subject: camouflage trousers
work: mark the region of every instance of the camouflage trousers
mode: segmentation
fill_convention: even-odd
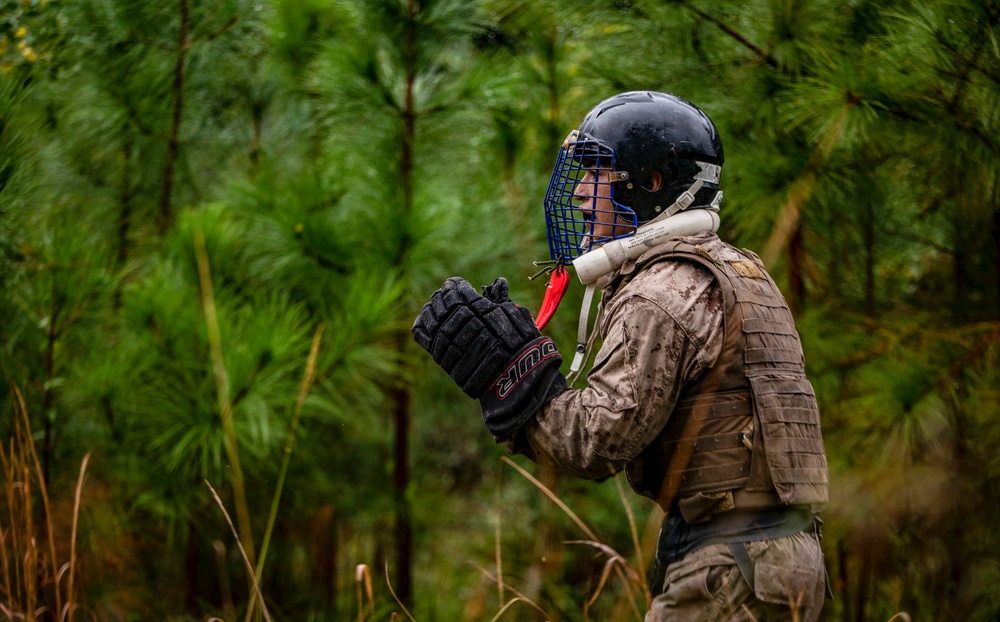
[[[651,609],[645,617],[645,622],[706,622],[711,621],[812,622],[818,619],[826,593],[826,570],[818,538],[815,534],[806,532],[785,537],[746,543],[746,549],[753,563],[754,589],[745,580],[727,544],[711,544],[695,550],[667,567],[662,593],[653,600]]]

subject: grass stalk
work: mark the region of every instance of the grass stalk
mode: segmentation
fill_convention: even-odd
[[[33,511],[31,499],[32,495],[29,469],[25,466],[22,470],[22,492],[24,500],[24,508],[23,525],[27,549],[25,554],[26,562],[24,568],[25,599],[28,622],[34,620],[34,613],[37,607],[37,569],[38,563],[33,526]]]
[[[585,602],[584,608],[585,620],[589,607],[596,601],[606,584],[611,572],[615,572],[621,581],[626,592],[626,598],[637,618],[641,620],[643,616],[636,605],[634,595],[631,588],[630,583],[642,585],[641,574],[629,565],[626,559],[611,547],[602,543],[591,541],[567,541],[566,544],[584,544],[598,549],[608,557],[598,584],[592,596]],[[647,595],[647,608],[652,599]]]
[[[278,510],[285,480],[304,402],[310,391],[315,379],[316,366],[321,340],[324,330],[324,325],[320,323],[314,334],[309,355],[297,398],[293,415],[283,452],[282,462],[280,468],[275,491],[262,543],[260,556],[256,568],[256,575],[259,582],[261,576]]]
[[[54,596],[56,611],[62,611],[61,593],[58,587],[58,573],[54,531],[51,521],[52,516],[44,471],[31,432],[30,420],[28,416],[27,408],[20,390],[15,386],[12,388],[23,423],[23,428],[20,428],[20,441],[23,447],[27,449],[27,456],[33,463],[39,487],[39,491],[42,502],[45,519],[52,577],[55,584]],[[26,515],[29,530],[33,524],[33,512],[31,508],[31,501],[30,490],[25,489]],[[32,553],[33,560],[32,567],[32,573],[37,570],[37,548],[34,544],[34,535],[31,529],[27,543]],[[26,464],[24,482],[30,489],[30,476]],[[34,593],[30,587],[28,591]]]
[[[4,593],[9,603],[20,602],[22,597],[21,592],[21,567],[17,562],[20,558],[17,552],[22,550],[15,512],[17,507],[15,492],[20,486],[15,484],[17,472],[15,438],[10,438],[10,451],[9,458],[5,445],[0,444],[0,464],[2,464],[5,485],[4,489],[7,506],[7,512],[10,528],[4,530],[0,528],[0,562],[2,562],[4,583]],[[11,610],[5,609],[8,618],[12,618]],[[8,557],[8,546],[13,554]],[[12,581],[11,571],[14,575]]]
[[[556,619],[531,599],[519,591],[508,584],[504,583],[504,587],[516,596],[503,605],[498,613],[492,620],[497,620],[504,611],[512,604],[519,601],[523,602],[542,614],[548,620]],[[471,564],[485,576],[494,582],[502,582],[499,578],[492,575],[483,568],[473,563]]]
[[[284,448],[276,486],[262,542],[260,555],[256,565],[255,573],[257,582],[260,582],[269,547],[270,540],[276,520],[284,484],[304,402],[310,391],[315,379],[316,365],[321,341],[324,330],[324,325],[320,323],[314,334],[309,355],[297,398],[292,419]],[[255,605],[251,602],[245,619],[249,622]]]
[[[634,547],[636,554],[636,560],[638,572],[639,582],[645,593],[647,598],[646,606],[649,607],[652,599],[648,584],[646,575],[641,543],[634,514],[631,507],[622,484],[620,474],[616,473],[614,478],[619,496],[627,515]]]
[[[56,547],[56,532],[43,470],[32,436],[30,421],[22,395],[15,385],[10,387],[15,414],[12,433],[8,442],[0,444],[0,474],[3,478],[8,526],[0,528],[0,611],[8,620],[29,620],[44,619],[71,620],[76,609],[75,594],[78,588],[75,577],[77,561],[76,546],[83,484],[90,454],[82,460],[74,501],[69,561],[60,565]],[[41,510],[36,518],[35,494],[41,501]],[[68,582],[62,580],[68,573]]]
[[[250,563],[250,572],[254,575],[255,555],[249,509],[245,491],[243,472],[240,463],[238,445],[232,409],[228,377],[223,354],[221,335],[217,312],[205,239],[203,232],[195,229],[194,239],[201,294],[201,301],[205,319],[216,387],[218,404],[223,431],[225,449],[230,465],[230,482],[233,490],[241,546]],[[252,583],[256,584],[255,575]]]
[[[515,604],[519,602],[525,602],[520,597],[515,597],[505,604],[489,622],[495,622],[500,619],[505,612],[511,607]]]
[[[68,595],[67,609],[65,618],[72,622],[75,581],[76,547],[77,533],[79,513],[82,490],[87,466],[91,454],[88,452],[84,457],[81,465],[74,500],[74,506],[72,522],[71,543],[70,559],[68,573]]]
[[[227,523],[230,527],[245,565],[253,593],[257,598],[263,615],[267,622],[271,622],[270,614],[267,610],[263,595],[260,589],[255,575],[254,570],[246,551],[242,545],[240,536],[234,524],[221,499],[216,491],[206,479],[205,483],[209,488]]]
[[[220,592],[222,600],[223,620],[235,620],[235,610],[233,601],[231,584],[228,565],[228,558],[226,546],[221,540],[215,539],[212,543],[216,556],[217,573],[218,571]]]
[[[635,604],[635,599],[630,586],[630,582],[641,586],[645,594],[647,607],[651,601],[651,595],[642,574],[636,571],[628,564],[627,560],[607,545],[602,543],[593,531],[554,493],[540,481],[507,456],[500,458],[512,467],[533,484],[554,502],[588,537],[590,541],[573,541],[569,543],[581,543],[596,547],[609,557],[604,573],[595,594],[585,603],[585,613],[600,593],[606,581],[608,574],[613,571],[621,581],[626,592],[626,598],[639,619],[643,618]],[[615,476],[615,480],[619,487],[619,493],[622,497],[632,530],[633,542],[641,559],[639,539],[631,509],[625,498],[619,479]]]
[[[22,452],[26,451],[25,459],[30,459],[34,466],[47,527],[47,537],[52,576],[55,584],[54,597],[56,611],[62,611],[61,594],[58,588],[58,575],[56,549],[51,521],[51,513],[45,475],[30,430],[30,422],[23,396],[16,386],[11,389],[16,399],[16,408],[20,413],[24,426],[18,426],[18,440],[22,448]],[[36,585],[38,564],[37,549],[33,526],[33,511],[31,503],[30,476],[29,466],[25,463],[23,476],[25,508],[26,532],[25,545],[31,556],[30,564],[26,571],[26,591],[31,603],[28,609],[29,620],[34,618],[34,605],[37,595],[33,586]],[[31,583],[28,583],[30,573]]]
[[[416,621],[396,594],[393,588],[390,580],[389,575],[388,562],[385,566],[386,579],[388,588],[391,594],[396,602],[402,610],[408,619],[412,622],[416,622]]]
[[[358,613],[357,622],[363,622],[364,618],[364,604],[362,586],[364,587],[364,594],[367,595],[372,614],[374,613],[375,605],[373,595],[373,587],[369,567],[365,564],[358,564],[355,573],[356,593],[358,604]]]
[[[504,592],[501,550],[501,517],[502,519],[501,506],[502,469],[498,469],[497,478],[496,501],[495,545],[495,556],[498,597],[499,606],[503,608],[500,610],[506,609]]]
[[[515,462],[505,455],[500,458],[517,471],[543,492],[547,496],[574,521],[588,537],[591,541],[600,542],[600,540],[592,530],[556,495],[536,478]]]
[[[10,561],[7,554],[8,538],[10,531],[0,528],[0,567],[2,567],[4,594],[10,597],[11,593],[11,583],[9,569],[9,565]],[[8,618],[11,617],[5,608]],[[0,450],[2,450],[2,444],[0,444]],[[6,476],[6,468],[4,472]]]

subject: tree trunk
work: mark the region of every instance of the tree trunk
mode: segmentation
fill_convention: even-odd
[[[969,260],[967,248],[969,236],[962,233],[962,225],[958,223],[953,223],[955,230],[955,238],[952,255],[953,287],[952,310],[960,322],[966,320],[974,313],[974,309],[968,308],[968,294],[970,287],[970,275],[968,267]]]
[[[263,111],[258,111],[255,106],[251,116],[252,126],[251,142],[249,154],[249,159],[251,167],[251,176],[255,176],[259,169],[260,157],[260,146],[263,118]]]
[[[864,291],[866,317],[874,320],[876,311],[875,266],[875,216],[872,202],[866,199],[863,217],[864,221],[863,229],[864,245],[865,276]]]
[[[992,228],[992,234],[994,250],[994,258],[995,294],[995,300],[994,319],[1000,320],[1000,203],[1000,197],[996,196],[1000,188],[1000,182],[994,187],[994,204]]]
[[[124,137],[122,148],[122,174],[119,213],[117,225],[117,250],[116,265],[120,275],[128,259],[128,237],[134,206],[133,200],[132,173],[131,163],[133,146],[133,138],[129,130],[129,124],[126,123],[123,129]],[[115,309],[121,309],[121,281],[119,281],[114,290],[113,303]]]
[[[407,492],[410,477],[409,468],[409,444],[411,409],[410,387],[400,383],[393,393],[395,428],[394,471],[396,568],[396,592],[400,600],[407,605],[412,604],[413,527]],[[401,112],[400,177],[404,218],[409,219],[413,209],[413,152],[415,136],[415,122],[414,87],[416,79],[416,45],[417,9],[414,0],[407,0],[407,21],[405,31],[405,94]],[[409,243],[408,229],[404,229],[403,239],[399,240],[395,265],[404,272]],[[402,358],[411,340],[409,332],[404,330],[397,336],[397,350]]]
[[[53,309],[50,315],[47,330],[45,356],[45,380],[43,394],[43,475],[45,487],[50,489],[51,481],[51,466],[55,443],[52,416],[54,401],[53,381],[55,377],[55,351],[58,338],[57,328],[60,312],[55,299],[55,274],[53,274],[52,294],[53,304]]]
[[[866,604],[869,593],[869,586],[872,574],[871,567],[871,555],[869,547],[864,547],[860,552],[860,567],[858,573],[857,589],[855,603],[855,614],[854,618],[855,622],[865,622],[866,618]]]
[[[966,539],[968,531],[967,517],[988,514],[989,510],[983,507],[982,496],[971,494],[959,495],[946,531],[947,553],[947,580],[943,582],[943,589],[937,601],[942,604],[938,614],[940,619],[964,620],[970,617],[963,588],[968,584],[969,570],[976,556],[966,549]],[[951,451],[952,462],[959,485],[981,480],[982,469],[970,455],[969,416],[965,408],[970,393],[960,366],[952,369],[950,387],[952,391],[951,408],[953,437]]]
[[[409,452],[408,443],[410,423],[410,391],[405,388],[400,388],[394,393],[396,437],[394,460],[395,465],[394,484],[396,507],[395,536],[397,576],[395,590],[401,601],[407,604],[412,603],[412,564],[413,550],[412,517],[406,493],[409,482]]]
[[[183,604],[182,611],[187,614],[198,613],[202,601],[200,563],[198,547],[199,539],[193,522],[188,524],[188,534],[184,557],[184,575]]]
[[[797,316],[804,310],[806,293],[804,271],[805,252],[803,238],[803,229],[800,221],[789,241],[789,263],[788,267],[789,287],[789,307],[793,314]]]
[[[124,129],[125,134],[122,149],[122,173],[120,201],[117,235],[117,265],[120,270],[128,260],[128,236],[133,208],[132,177],[131,161],[132,157],[133,139],[128,130],[128,123]]]
[[[189,33],[190,23],[189,9],[187,0],[179,0],[179,7],[180,19],[177,54],[174,72],[172,119],[168,141],[162,191],[160,199],[158,219],[158,230],[161,235],[166,232],[172,221],[172,193],[177,159],[179,154],[180,132],[184,99],[184,89],[186,57],[190,47]]]
[[[837,592],[841,602],[841,616],[842,622],[851,622],[851,617],[848,572],[847,566],[848,562],[848,553],[846,544],[846,540],[842,538],[838,540],[837,547],[839,562],[837,588]]]

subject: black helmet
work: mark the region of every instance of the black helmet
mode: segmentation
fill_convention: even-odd
[[[705,113],[685,100],[665,93],[639,91],[619,94],[603,101],[592,109],[563,145],[546,196],[545,205],[552,259],[571,260],[599,243],[633,234],[638,226],[660,215],[697,181],[702,180],[691,207],[717,207],[719,198],[719,177],[724,159],[722,143],[715,126]],[[588,232],[587,218],[579,217],[577,206],[580,198],[575,189],[580,179],[593,167],[614,169],[607,182],[611,185],[610,197],[620,218],[632,219],[631,226],[618,227],[619,233],[603,238],[593,236],[592,223]]]

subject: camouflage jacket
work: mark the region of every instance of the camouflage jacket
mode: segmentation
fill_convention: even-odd
[[[638,459],[641,452],[654,441],[663,430],[685,386],[714,364],[722,350],[724,337],[724,305],[721,290],[712,274],[699,264],[683,261],[659,261],[646,266],[643,257],[625,262],[604,292],[596,325],[602,344],[587,377],[588,385],[586,389],[564,391],[542,409],[533,422],[509,439],[498,439],[514,453],[523,453],[537,462],[550,462],[562,472],[589,479],[603,478]],[[709,233],[684,239],[696,244],[717,238]]]

